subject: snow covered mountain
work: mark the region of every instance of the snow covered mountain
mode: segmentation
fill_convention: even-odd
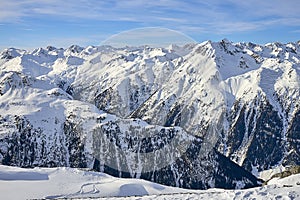
[[[71,46],[67,49],[58,49],[51,46],[30,51],[11,48],[3,51],[0,56],[0,160],[2,164],[26,167],[43,166],[56,166],[89,167],[115,176],[142,178],[164,184],[188,188],[208,188],[212,187],[233,188],[250,187],[258,185],[258,180],[250,173],[271,168],[278,165],[300,165],[300,113],[299,108],[300,82],[299,78],[300,66],[300,42],[285,44],[275,43],[263,45],[248,43],[233,43],[223,39],[220,43],[208,41],[200,44],[191,44],[181,47],[173,45],[168,48],[135,47],[113,48],[108,46],[88,47]]]

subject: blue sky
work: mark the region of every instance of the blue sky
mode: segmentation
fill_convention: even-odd
[[[67,47],[73,44],[84,46],[91,45],[98,45],[110,36],[127,30],[146,27],[159,27],[171,29],[183,33],[199,42],[206,40],[218,41],[225,38],[235,42],[253,42],[262,44],[275,41],[284,42],[295,42],[300,40],[300,29],[299,0],[249,0],[245,1],[239,0],[156,0],[45,0],[0,0],[0,49],[9,47],[26,48],[44,47],[50,45],[61,47]]]

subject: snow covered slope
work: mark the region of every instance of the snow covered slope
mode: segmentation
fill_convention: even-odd
[[[115,178],[106,174],[102,173],[69,168],[44,168],[24,169],[0,165],[0,199],[12,199],[16,200],[21,199],[86,199],[90,198],[97,199],[178,199],[300,199],[300,175],[294,175],[281,179],[272,179],[267,186],[254,188],[243,190],[226,190],[222,189],[196,190],[190,190],[165,186],[143,180]]]
[[[52,89],[44,91],[34,92],[32,87],[28,90],[24,88],[16,94],[13,99],[5,98],[9,102],[3,111],[0,124],[1,138],[1,164],[25,167],[43,166],[47,167],[62,166],[67,166],[81,168],[92,168],[115,176],[141,178],[168,185],[190,188],[204,188],[216,187],[229,188],[252,187],[259,184],[257,179],[249,173],[213,149],[205,153],[200,149],[205,146],[201,139],[187,133],[179,127],[163,127],[155,125],[150,125],[139,119],[123,119],[100,111],[94,105],[70,99],[71,97],[60,89]],[[23,95],[31,98],[23,98]]]
[[[9,48],[0,53],[0,158],[2,164],[26,167],[43,166],[55,166],[88,167],[117,176],[142,178],[165,184],[189,188],[223,187],[228,188],[256,186],[258,181],[249,172],[261,171],[279,165],[300,164],[300,119],[299,102],[300,43],[255,45],[251,43],[232,43],[226,40],[219,42],[208,41],[200,44],[191,44],[181,47],[173,45],[168,48],[137,47],[115,48],[104,46],[83,48],[75,45],[67,49],[59,49],[51,46],[30,51]],[[248,171],[248,172],[228,160],[225,155]]]

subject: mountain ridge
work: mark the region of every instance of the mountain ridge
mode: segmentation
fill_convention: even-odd
[[[75,167],[95,167],[102,171],[104,166],[92,164],[94,157],[93,141],[98,141],[85,130],[108,137],[99,142],[110,140],[117,142],[110,148],[119,149],[117,140],[128,146],[130,156],[136,156],[135,150],[130,148],[130,143],[122,138],[133,139],[126,134],[133,130],[131,126],[120,129],[99,128],[97,124],[102,123],[102,115],[113,116],[110,121],[117,127],[127,118],[133,118],[126,123],[133,124],[137,118],[162,130],[172,130],[164,127],[180,127],[180,138],[186,134],[200,139],[200,143],[192,146],[191,152],[200,152],[209,155],[209,168],[205,167],[199,158],[191,159],[195,165],[209,172],[211,167],[221,171],[211,176],[205,172],[199,179],[190,179],[194,171],[187,172],[177,164],[176,169],[181,169],[180,173],[174,176],[174,170],[165,169],[164,173],[170,174],[163,178],[160,183],[169,182],[178,175],[184,178],[176,186],[191,188],[224,187],[237,187],[232,181],[236,179],[230,170],[225,172],[219,164],[227,157],[250,172],[268,169],[278,165],[299,164],[299,114],[299,100],[300,42],[286,44],[274,43],[263,45],[258,45],[251,43],[232,43],[226,39],[219,42],[206,42],[179,47],[173,45],[168,48],[136,47],[114,48],[108,46],[90,47],[85,48],[74,45],[67,49],[59,49],[50,46],[45,49],[41,48],[31,51],[7,49],[0,54],[0,63],[1,77],[0,81],[1,123],[1,139],[0,160],[7,162],[12,155],[17,155],[20,150],[13,148],[16,143],[10,142],[9,138],[19,138],[16,144],[20,144],[22,131],[30,135],[24,139],[30,144],[20,153],[27,157],[41,151],[43,144],[32,142],[43,135],[49,139],[48,146],[66,154],[69,158],[63,158],[59,155],[52,155],[58,166],[67,165],[64,159],[71,160]],[[230,179],[227,185],[216,185],[219,175]],[[165,133],[157,137],[166,141],[156,145],[169,145],[168,137]],[[124,162],[141,173],[135,163],[126,158]],[[158,177],[144,173],[145,179],[158,181]],[[188,169],[188,162],[179,156],[179,162]],[[9,163],[17,166],[20,157]],[[249,186],[256,184],[254,179],[250,178]],[[159,148],[148,144],[147,150]],[[139,128],[131,132],[136,134],[143,130]],[[56,146],[54,141],[59,141],[63,146]],[[33,134],[25,127],[32,126]],[[219,161],[219,153],[226,156]],[[18,126],[27,121],[29,125]],[[40,144],[39,150],[34,149]],[[35,166],[33,161],[29,166]],[[38,137],[30,136],[35,133]],[[243,176],[250,177],[243,172]],[[115,175],[120,176],[119,171]]]

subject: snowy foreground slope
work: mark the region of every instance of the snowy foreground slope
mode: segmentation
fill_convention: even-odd
[[[167,185],[193,189],[222,188],[246,188],[259,186],[262,182],[251,174],[281,165],[300,165],[300,75],[300,42],[286,44],[274,43],[259,45],[248,43],[232,43],[226,40],[219,42],[208,41],[200,44],[191,44],[181,47],[172,45],[168,48],[135,47],[113,48],[108,46],[88,47],[71,46],[67,49],[59,49],[51,46],[30,51],[9,48],[0,53],[0,164],[23,167],[60,167],[91,168],[118,177],[129,177],[140,178]]]
[[[169,187],[142,180],[115,178],[104,173],[83,171],[78,169],[66,168],[43,168],[25,169],[0,165],[0,199],[12,199],[16,200],[21,199],[74,199],[87,199],[91,198],[96,199],[170,199],[255,199],[300,199],[300,174],[294,175],[281,179],[272,179],[266,186],[242,190],[227,190],[221,189],[195,190],[191,190]]]

